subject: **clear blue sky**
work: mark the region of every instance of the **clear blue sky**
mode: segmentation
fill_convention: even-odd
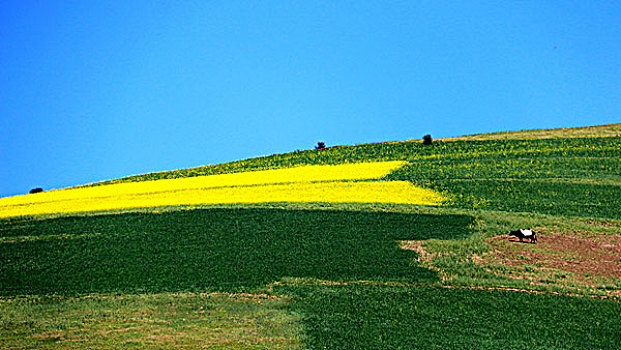
[[[621,1],[509,1],[490,3],[476,1],[46,1],[0,1],[0,196],[27,193],[32,187],[58,188],[142,173],[191,167],[313,147],[320,140],[327,146],[420,138],[430,132],[435,138],[485,132],[604,124],[621,122]]]

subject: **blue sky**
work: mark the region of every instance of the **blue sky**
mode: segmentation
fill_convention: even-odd
[[[328,146],[420,138],[430,132],[435,138],[485,132],[604,124],[621,122],[621,1],[522,1],[516,2],[442,1],[20,1],[0,1],[0,196],[25,193],[33,187],[58,188],[142,173],[191,167],[313,147],[320,140]]]

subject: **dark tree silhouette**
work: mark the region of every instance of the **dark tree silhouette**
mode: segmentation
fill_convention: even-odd
[[[428,135],[424,135],[423,140],[423,145],[431,145],[432,143],[432,138],[430,134],[426,134]]]
[[[325,149],[325,143],[323,142],[318,142],[316,147],[314,148],[317,149]]]

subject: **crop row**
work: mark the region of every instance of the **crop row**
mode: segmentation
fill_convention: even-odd
[[[621,179],[621,159],[614,157],[592,157],[530,157],[501,159],[493,157],[460,157],[433,159],[424,159],[416,160],[390,174],[389,179],[414,181],[429,180],[489,179],[493,178],[500,179],[588,179],[617,177]]]
[[[192,188],[183,190],[117,194],[110,196],[95,197],[87,196],[79,197],[68,200],[44,202],[27,205],[17,205],[0,207],[0,217],[11,217],[42,214],[74,213],[137,208],[196,205],[293,202],[300,203],[379,203],[429,205],[441,205],[446,199],[436,191],[415,186],[411,183],[406,181],[335,181],[333,182],[317,182],[276,184],[252,186],[241,186],[206,188]],[[115,184],[96,188],[114,187],[119,185]]]
[[[291,168],[174,179],[163,179],[151,181],[109,184],[102,186],[74,188],[0,199],[0,217],[10,217],[41,214],[70,213],[151,207],[214,204],[288,202],[368,203],[384,203],[430,205],[439,205],[446,199],[435,191],[418,187],[407,181],[351,181],[377,179],[383,177],[396,168],[405,164],[397,161],[353,164],[304,166]]]
[[[580,183],[560,181],[505,180],[495,179],[479,179],[458,181],[444,180],[433,182],[430,186],[442,192],[452,194],[453,206],[478,209],[487,209],[516,212],[531,212],[555,215],[609,218],[621,219],[621,186],[612,184]]]

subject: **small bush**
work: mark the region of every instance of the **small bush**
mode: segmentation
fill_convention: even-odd
[[[318,142],[316,147],[314,148],[317,149],[325,149],[325,143],[323,142]]]
[[[43,189],[41,188],[33,188],[35,189],[31,189],[29,193],[31,194],[36,193],[43,192]]]
[[[431,145],[432,143],[432,138],[430,134],[426,134],[428,135],[424,135],[423,140],[423,145]]]

